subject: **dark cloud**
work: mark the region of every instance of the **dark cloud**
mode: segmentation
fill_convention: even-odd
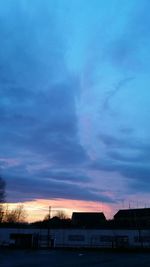
[[[124,79],[118,82],[118,83],[115,87],[115,88],[106,93],[105,99],[103,105],[102,109],[103,111],[110,110],[110,106],[111,102],[116,95],[117,94],[126,86],[126,84],[134,79],[133,77],[128,77]]]
[[[23,91],[22,97],[20,91],[17,87],[13,92],[8,91],[1,93],[1,108],[2,112],[0,116],[0,120],[4,127],[0,131],[1,140],[8,143],[11,149],[17,146],[17,149],[25,149],[29,151],[41,154],[61,164],[70,164],[82,162],[87,159],[86,153],[80,144],[78,138],[78,133],[76,109],[76,98],[79,87],[76,79],[68,77],[68,81],[48,87],[44,92],[33,93],[32,91],[28,94],[28,89]],[[12,101],[15,100],[15,104],[10,104],[8,100]]]
[[[65,170],[57,168],[58,169],[51,168],[47,166],[43,166],[43,161],[36,161],[36,162],[28,160],[25,165],[25,161],[23,162],[24,164],[19,163],[15,165],[10,165],[9,167],[9,161],[3,160],[2,160],[0,166],[1,164],[2,169],[6,169],[5,173],[7,179],[7,175],[12,174],[17,177],[23,175],[27,177],[33,175],[31,176],[35,179],[37,178],[54,180],[59,181],[66,181],[77,184],[77,183],[82,184],[87,183],[91,181],[91,178],[85,174],[82,170],[74,172],[73,173],[72,168],[70,169],[65,169]]]
[[[146,182],[148,183],[150,175],[150,167],[148,166],[138,165],[140,166],[131,165],[127,165],[129,166],[121,166],[121,171],[123,175],[132,179],[136,181],[140,181],[145,183]]]
[[[14,31],[13,34],[11,52],[9,59],[15,71],[10,72],[6,67],[1,67],[0,94],[0,122],[3,126],[0,130],[1,151],[0,156],[2,157],[6,156],[14,158],[16,155],[25,164],[10,168],[8,163],[2,163],[3,174],[6,178],[8,195],[8,201],[32,200],[35,198],[60,198],[87,199],[89,198],[95,200],[100,197],[75,185],[78,181],[79,183],[88,182],[89,178],[77,173],[46,171],[34,171],[31,176],[27,169],[27,165],[38,164],[42,164],[47,160],[55,168],[59,169],[61,165],[65,166],[83,163],[88,159],[85,151],[79,142],[78,133],[78,124],[76,112],[76,99],[79,89],[79,85],[76,77],[71,76],[67,71],[65,74],[65,80],[58,82],[54,82],[53,79],[60,70],[60,64],[64,65],[61,55],[61,51],[59,52],[60,41],[56,41],[56,36],[52,36],[54,29],[51,28],[50,43],[46,44],[47,39],[46,32],[44,37],[42,30],[43,25],[39,31],[39,36],[45,44],[42,44],[41,50],[33,40],[35,34],[32,35],[29,29],[29,42],[28,38],[23,42],[26,33],[20,32],[21,28]],[[43,74],[43,72],[39,73],[36,65],[45,53],[43,49],[47,49],[46,54],[49,58],[49,73],[48,77],[49,81],[45,88],[37,89],[33,87],[33,79],[36,75],[38,80]],[[21,74],[26,74],[23,78],[23,86],[18,86],[21,82],[17,72],[20,67]],[[35,53],[30,50],[30,41],[33,47],[35,44]],[[74,185],[64,183],[64,181],[75,182]],[[18,47],[16,54],[13,50]],[[34,58],[40,54],[40,58]],[[22,24],[26,25],[24,20]],[[47,48],[50,44],[51,48]],[[41,65],[40,70],[43,71]],[[59,183],[53,182],[57,180]],[[7,178],[12,175],[10,179]]]
[[[16,201],[16,202],[20,200],[20,195],[17,194],[17,192],[22,192],[21,195],[22,195],[21,200],[26,201],[27,201],[40,198],[43,199],[56,199],[54,198],[72,199],[90,201],[100,201],[104,202],[113,203],[113,199],[110,198],[101,193],[94,192],[88,188],[81,186],[82,185],[73,184],[65,182],[57,182],[53,180],[43,179],[31,179],[23,177],[18,177],[18,178],[10,176],[7,182],[8,196],[11,201]],[[13,179],[13,183],[12,185],[11,179]],[[16,195],[13,194],[16,192]]]
[[[38,1],[33,11],[33,5],[28,3],[27,6],[14,0],[12,8],[8,7],[6,2],[3,6],[5,15],[0,17],[0,33],[1,37],[0,66],[0,123],[2,127],[0,129],[0,141],[1,145],[0,158],[7,160],[1,162],[1,168],[8,183],[8,191],[11,191],[11,201],[18,191],[18,200],[24,199],[24,193],[29,198],[71,197],[75,198],[75,194],[74,189],[78,191],[79,199],[97,198],[91,193],[85,190],[80,189],[80,186],[65,184],[64,181],[79,183],[84,183],[89,181],[89,177],[82,175],[82,170],[80,173],[74,172],[69,173],[67,169],[74,166],[84,164],[88,159],[86,152],[80,143],[78,132],[78,121],[76,107],[76,101],[80,89],[80,85],[77,77],[71,73],[67,68],[64,58],[66,51],[66,44],[62,36],[61,27],[54,10],[48,9],[49,3],[44,3]],[[29,165],[32,168],[45,164],[46,161],[50,165],[52,170],[41,170],[32,172],[32,176],[28,169]],[[14,159],[19,158],[20,162],[14,166],[9,163],[9,159]],[[61,169],[62,167],[67,170],[54,172],[55,169]],[[6,178],[12,175],[8,182]],[[8,201],[10,201],[9,194],[8,195]],[[37,189],[35,192],[34,187]]]
[[[127,163],[133,162],[131,163],[136,162],[141,162],[142,154],[141,156],[140,151],[139,153],[137,152],[133,154],[132,155],[132,151],[128,151],[128,153],[125,151],[120,151],[122,150],[116,151],[111,151],[111,150],[107,152],[107,154],[111,159],[120,161],[121,162],[129,162]]]
[[[98,160],[90,164],[90,168],[102,171],[120,173],[126,180],[129,188],[133,193],[134,183],[137,192],[147,192],[149,189],[148,185],[149,181],[150,173],[150,169],[149,165],[150,159],[150,143],[147,141],[131,137],[131,134],[126,134],[123,136],[117,136],[105,134],[100,134],[99,137],[100,142],[105,146],[105,157],[102,157]]]
[[[43,170],[43,169],[36,172],[34,172],[34,176],[35,175],[38,177],[48,178],[49,179],[59,181],[69,181],[75,183],[86,183],[91,181],[91,178],[87,176],[84,175],[86,174],[82,174],[81,170],[78,174],[78,172],[75,173],[70,171],[70,172],[65,171],[61,171],[55,170],[57,171],[51,170],[47,170],[49,169]]]
[[[128,139],[124,138],[121,138],[117,136],[117,137],[110,134],[108,134],[100,133],[98,137],[99,137],[99,141],[103,143],[107,148],[112,148],[112,147],[116,148],[120,148],[121,146],[121,148],[126,147],[129,145],[129,137]]]
[[[141,73],[142,70],[147,68],[145,58],[139,57],[140,52],[143,48],[143,42],[149,43],[149,30],[150,20],[148,11],[150,7],[149,1],[145,0],[143,2],[139,1],[135,1],[135,5],[133,9],[130,10],[130,15],[124,26],[122,24],[122,29],[120,33],[111,40],[106,47],[106,58],[111,62],[113,66],[121,70],[127,71],[131,71],[133,73]]]
[[[117,149],[121,148],[122,150],[123,148],[126,149],[139,150],[139,152],[145,151],[147,153],[150,147],[150,143],[140,138],[135,138],[134,136],[130,135],[116,135],[101,133],[98,136],[100,142],[101,142],[105,145],[107,149],[113,149],[111,148]]]
[[[145,165],[147,166],[140,164],[138,167],[137,163],[134,163],[134,161],[131,161],[127,163],[119,161],[114,161],[107,159],[109,160],[101,160],[97,162],[92,163],[90,167],[91,168],[95,170],[99,170],[102,171],[120,173],[124,178],[127,181],[128,193],[134,192],[139,193],[144,193],[149,192],[149,184],[150,170],[149,165]],[[135,189],[134,187],[135,185]]]

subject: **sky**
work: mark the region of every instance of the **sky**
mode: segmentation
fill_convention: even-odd
[[[150,18],[149,14],[150,6],[150,0],[70,0],[0,0],[0,174],[6,181],[7,202],[15,205],[23,202],[29,213],[30,221],[43,217],[50,205],[53,211],[63,208],[66,212],[79,211],[103,211],[109,219],[119,208],[136,207],[150,207],[149,195],[150,191],[149,181],[150,177],[150,36]]]

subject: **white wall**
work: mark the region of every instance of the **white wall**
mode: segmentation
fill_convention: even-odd
[[[150,247],[150,230],[140,230],[142,231],[134,230],[121,230],[97,229],[99,230],[93,229],[88,229],[90,230],[84,229],[50,229],[50,234],[53,239],[55,239],[55,246],[58,247],[110,247],[112,246],[112,242],[107,240],[107,238],[110,239],[119,236],[121,237],[126,236],[128,237],[129,245],[135,247],[133,246],[139,247],[143,246],[144,247]],[[4,244],[8,244],[11,242],[10,238],[10,234],[15,233],[19,233],[38,234],[46,239],[48,234],[48,230],[46,229],[22,229],[0,228],[0,245],[6,243]],[[149,241],[145,242],[137,242],[136,239],[140,236],[144,236]],[[100,240],[103,238],[106,239],[105,241]],[[47,244],[46,242],[45,245]]]

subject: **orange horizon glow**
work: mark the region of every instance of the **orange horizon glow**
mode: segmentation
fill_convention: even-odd
[[[30,222],[34,222],[39,220],[43,220],[45,216],[49,213],[49,207],[51,207],[51,217],[55,216],[58,210],[59,211],[64,211],[66,215],[70,218],[71,218],[72,212],[103,212],[107,218],[111,218],[112,216],[112,208],[107,204],[98,202],[88,201],[75,200],[61,199],[37,199],[37,200],[25,202],[11,203],[7,203],[10,209],[16,208],[20,204],[24,206],[25,210],[27,213],[27,221]]]

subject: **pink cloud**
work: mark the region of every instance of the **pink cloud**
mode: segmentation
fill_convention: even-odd
[[[111,218],[112,216],[112,208],[107,204],[98,202],[86,201],[73,200],[63,199],[36,199],[38,200],[20,203],[23,204],[28,214],[28,219],[31,223],[31,221],[41,220],[47,215],[49,211],[49,207],[51,207],[51,216],[55,216],[56,212],[60,210],[62,210],[69,216],[67,217],[71,217],[73,211],[74,212],[81,212],[79,211],[86,212],[104,212],[104,213],[107,218]],[[16,205],[21,204],[19,203],[10,203],[11,207],[16,207]]]

